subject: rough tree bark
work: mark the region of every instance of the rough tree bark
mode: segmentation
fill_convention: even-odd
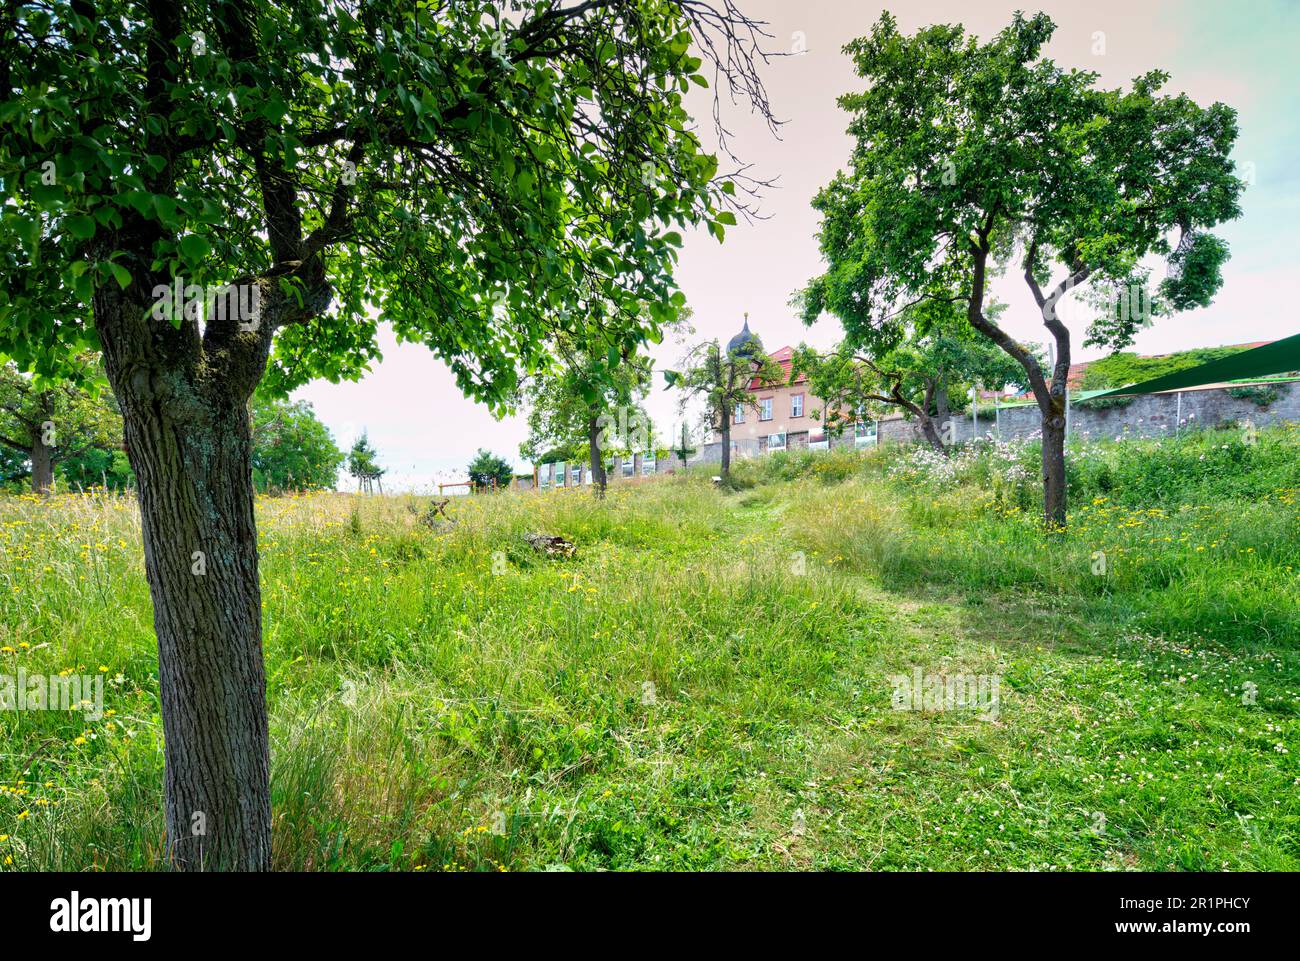
[[[54,461],[52,448],[44,443],[39,428],[32,432],[31,441],[30,458],[32,465],[32,488],[35,493],[44,494],[52,490],[54,481],[53,472]]]
[[[150,356],[130,334],[129,305],[97,302],[96,324],[101,333],[108,375],[122,410],[128,457],[136,476],[146,566],[159,648],[159,678],[165,745],[165,807],[168,856],[175,866],[192,869],[267,869],[270,865],[269,753],[261,643],[260,590],[251,480],[250,431],[245,392],[228,393],[202,362],[175,349]]]
[[[1044,492],[1044,519],[1049,528],[1060,529],[1066,526],[1067,514],[1065,448],[1066,433],[1063,409],[1044,412],[1042,423],[1042,473]]]
[[[921,405],[908,405],[919,420],[923,434],[934,450],[946,457],[950,457],[949,452],[942,439],[940,431],[936,425],[947,422],[947,409],[946,390],[940,394],[940,400],[936,402],[936,384],[934,380],[927,380],[925,388],[924,399]],[[929,413],[934,408],[941,415],[937,419]],[[901,384],[895,383],[895,394],[899,393]]]
[[[936,420],[940,423],[946,422],[951,417],[951,411],[946,383],[929,381],[926,388],[934,392],[934,407]]]
[[[102,343],[107,374],[122,410],[126,451],[136,477],[146,569],[158,642],[160,691],[165,748],[165,812],[167,856],[181,870],[268,870],[272,861],[268,736],[248,401],[264,371],[274,328],[327,306],[331,295],[317,263],[302,306],[286,298],[275,279],[259,279],[260,310],[253,320],[209,318],[204,332],[188,318],[178,329],[149,315],[146,286],[134,283],[124,291],[101,288],[94,300],[95,323]]]
[[[923,413],[919,413],[918,419],[923,435],[932,448],[946,458],[950,457],[950,453],[944,444],[941,436],[935,425],[934,419]]]
[[[146,564],[159,646],[159,672],[165,742],[166,822],[169,854],[177,866],[210,870],[260,870],[270,868],[269,752],[261,630],[260,590],[251,480],[249,423],[244,398],[197,397],[181,412],[129,387],[118,396],[124,399],[125,432],[138,485]]]

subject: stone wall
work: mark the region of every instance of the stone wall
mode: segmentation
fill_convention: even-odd
[[[1300,381],[1271,384],[1278,398],[1265,408],[1250,400],[1231,397],[1226,388],[1195,389],[1174,393],[1136,396],[1129,405],[1098,410],[1071,405],[1069,435],[1093,439],[1109,439],[1121,436],[1148,437],[1174,434],[1181,421],[1183,427],[1212,427],[1232,422],[1252,422],[1257,428],[1281,422],[1300,421]],[[1041,427],[1037,405],[999,409],[994,416],[980,416],[977,436],[1007,440],[1034,437]],[[616,458],[608,473],[610,484],[680,471],[682,461],[673,454],[650,463],[637,454],[632,461],[633,475],[624,478],[622,458]],[[916,422],[898,416],[877,421],[878,443],[917,443],[923,440]],[[721,443],[716,441],[701,445],[689,460],[687,466],[721,463]],[[542,489],[564,484],[563,465],[546,465],[538,471]],[[970,415],[954,417],[952,435],[957,442],[966,442],[976,435]],[[739,439],[733,461],[763,454],[757,439]],[[851,430],[829,440],[829,447],[853,447],[856,443]],[[582,483],[590,482],[585,469]]]
[[[1148,437],[1172,434],[1181,427],[1212,427],[1233,422],[1242,423],[1249,421],[1257,427],[1288,421],[1300,421],[1300,381],[1271,384],[1278,398],[1265,408],[1250,400],[1232,397],[1226,388],[1193,389],[1180,392],[1135,396],[1127,406],[1096,409],[1072,404],[1069,413],[1069,434],[1090,439],[1111,439],[1121,436]],[[1037,405],[999,409],[994,416],[980,416],[977,436],[993,436],[1004,440],[1028,438],[1040,432],[1041,418]],[[892,417],[879,423],[880,442],[920,442],[922,438],[916,422]],[[975,433],[971,417],[967,415],[954,418],[954,439],[959,442],[970,440]]]

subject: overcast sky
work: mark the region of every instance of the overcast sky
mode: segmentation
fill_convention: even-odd
[[[1138,74],[1159,66],[1173,75],[1168,90],[1185,92],[1202,104],[1220,99],[1239,110],[1240,135],[1235,157],[1253,183],[1243,197],[1243,218],[1219,230],[1233,248],[1223,288],[1213,306],[1158,321],[1139,336],[1135,349],[1143,353],[1270,339],[1300,332],[1293,293],[1300,239],[1300,3],[1295,0],[1078,0],[1007,3],[984,0],[920,0],[882,5],[849,0],[737,0],[744,11],[769,23],[770,49],[801,54],[772,60],[764,73],[774,111],[785,122],[776,138],[741,107],[726,112],[735,152],[762,177],[779,179],[760,204],[766,219],[730,228],[722,245],[701,229],[687,236],[676,276],[694,312],[695,339],[728,338],[740,329],[744,312],[769,350],[804,341],[825,346],[840,338],[839,322],[829,317],[806,329],[787,306],[791,295],[821,270],[811,198],[847,161],[850,143],[836,97],[861,85],[841,47],[869,30],[883,9],[892,10],[907,33],[932,23],[959,22],[984,39],[1005,25],[1016,8],[1048,11],[1059,26],[1047,54],[1064,66],[1096,70],[1107,87],[1125,86]],[[445,366],[420,346],[398,345],[386,329],[380,339],[384,357],[356,384],[313,383],[294,395],[309,400],[344,449],[365,428],[389,471],[385,488],[425,489],[441,481],[464,480],[464,467],[478,447],[486,447],[529,469],[517,452],[526,432],[522,416],[497,421],[483,406],[463,398]],[[1042,341],[1043,329],[1021,280],[999,279],[993,294],[1010,305],[1002,324],[1021,340]],[[656,387],[648,406],[658,428],[667,434],[678,420],[677,400],[658,373],[681,357],[682,345],[666,342],[656,349]],[[1098,355],[1081,348],[1083,326],[1073,324],[1076,358]],[[695,114],[707,124],[709,101],[697,97]]]

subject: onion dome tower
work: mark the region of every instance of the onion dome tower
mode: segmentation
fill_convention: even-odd
[[[752,356],[757,353],[761,353],[763,349],[760,338],[748,328],[748,315],[746,311],[743,329],[730,340],[727,347],[728,353]]]

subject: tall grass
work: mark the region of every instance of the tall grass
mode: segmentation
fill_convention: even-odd
[[[1064,535],[1046,539],[1037,528],[1033,481],[1012,470],[1032,449],[964,454],[956,474],[929,473],[910,451],[794,453],[738,464],[736,493],[688,476],[614,487],[603,501],[577,490],[455,499],[449,522],[425,523],[425,498],[327,495],[258,499],[272,741],[275,866],[303,870],[499,870],[565,868],[1293,868],[1300,862],[1295,741],[1300,693],[1295,434],[1267,431],[1241,456],[1213,433],[1149,445],[1101,445],[1076,452],[1073,524]],[[0,869],[160,869],[163,844],[156,651],[133,504],[111,495],[0,499],[0,673],[79,670],[106,677],[106,717],[94,722],[75,712],[0,712]],[[1005,701],[997,717],[891,710],[891,676],[915,669],[1001,676]],[[562,535],[579,545],[573,559],[546,558],[527,545],[528,532]],[[1144,499],[1130,488],[1160,476],[1163,464],[1180,465]]]

